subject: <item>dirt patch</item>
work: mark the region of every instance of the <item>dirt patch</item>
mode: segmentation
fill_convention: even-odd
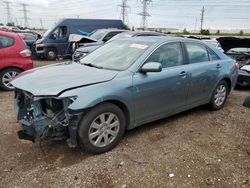
[[[212,112],[205,107],[199,107],[172,117],[155,122],[127,132],[120,144],[113,150],[107,153],[95,156],[87,154],[83,151],[68,148],[65,142],[44,142],[40,145],[18,139],[16,133],[19,129],[14,113],[13,102],[13,93],[0,91],[0,120],[1,124],[0,139],[0,187],[94,187],[216,187],[250,187],[250,110],[242,106],[244,99],[249,93],[249,89],[240,89],[232,92],[224,108],[220,111]],[[56,62],[36,61],[36,67]]]

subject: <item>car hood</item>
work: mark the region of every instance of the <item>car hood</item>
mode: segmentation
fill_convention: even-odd
[[[250,38],[232,37],[221,37],[216,40],[220,43],[220,44],[223,50],[226,52],[233,48],[241,48],[239,47],[246,48],[250,48]]]
[[[99,44],[85,46],[84,44],[84,46],[77,49],[76,51],[79,52],[91,52],[100,47],[101,46],[103,45],[101,44],[97,43]]]
[[[90,37],[76,34],[70,34],[69,37],[68,41],[71,42],[80,42],[78,43],[83,42],[87,43],[90,42],[96,42],[98,41]]]
[[[113,79],[117,75],[118,71],[115,71],[103,69],[99,69],[92,67],[90,67],[76,63],[70,63],[63,63],[52,65],[30,70],[25,72],[21,74],[15,79],[11,82],[14,87],[27,91],[31,93],[36,96],[55,96],[60,95],[63,91],[85,86],[100,83],[109,81]]]

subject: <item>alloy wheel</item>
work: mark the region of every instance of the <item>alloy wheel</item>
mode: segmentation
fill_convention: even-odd
[[[14,88],[10,82],[16,77],[19,73],[15,71],[9,71],[5,73],[2,78],[2,82],[4,85],[6,87],[10,89],[14,89]]]
[[[118,118],[114,113],[108,112],[107,113],[103,113],[96,117],[89,127],[88,137],[91,144],[97,147],[103,147],[107,146],[113,142],[116,138],[119,132],[120,126],[120,122]]]
[[[227,92],[227,90],[225,86],[223,85],[219,85],[217,88],[214,98],[214,102],[217,106],[221,106],[224,102],[226,98]]]

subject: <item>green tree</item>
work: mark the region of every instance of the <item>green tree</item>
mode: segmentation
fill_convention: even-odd
[[[190,34],[190,32],[188,32],[186,28],[184,28],[183,33],[184,34]]]
[[[220,34],[220,30],[217,30],[216,33],[218,36]]]
[[[0,22],[0,26],[3,26],[5,24],[1,23]]]
[[[129,26],[125,24],[123,24],[125,30],[130,30]]]
[[[9,22],[5,25],[8,26],[15,26],[15,23],[13,22]]]
[[[242,30],[240,30],[239,34],[242,35],[244,35],[244,31]]]
[[[210,30],[208,29],[203,29],[202,31],[201,29],[201,34],[204,35],[210,35]]]

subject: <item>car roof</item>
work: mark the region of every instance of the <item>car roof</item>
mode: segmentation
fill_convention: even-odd
[[[164,36],[139,36],[141,37],[136,37],[124,38],[116,39],[119,40],[128,40],[142,42],[144,41],[145,42],[159,43],[168,42],[192,42],[200,44],[204,44],[205,43],[201,41],[196,39],[192,39],[180,37]]]
[[[12,32],[0,31],[0,35],[6,35],[4,36],[14,37],[14,38],[18,36],[17,34]]]
[[[97,29],[94,31],[103,31],[107,32],[118,31],[127,31],[125,30],[113,28],[108,28],[106,29]]]

